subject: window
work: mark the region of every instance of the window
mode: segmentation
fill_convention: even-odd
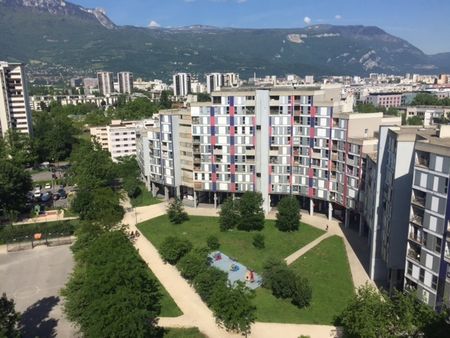
[[[434,275],[432,277],[432,285],[431,285],[434,290],[438,289],[437,288],[438,277]]]
[[[425,273],[424,269],[420,269],[419,280],[422,282],[424,282],[424,271]]]
[[[436,252],[440,253],[441,251],[442,239],[440,238],[436,238],[435,249]]]
[[[409,275],[412,275],[412,267],[413,267],[412,263],[408,261],[407,272]]]

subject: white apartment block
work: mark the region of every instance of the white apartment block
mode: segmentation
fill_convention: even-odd
[[[99,92],[102,96],[106,96],[109,95],[114,92],[114,84],[113,73],[111,72],[98,72],[97,75]]]
[[[114,162],[117,162],[119,158],[127,156],[136,156],[136,131],[139,125],[147,123],[147,120],[139,121],[129,121],[113,120],[109,126],[95,127],[90,129],[91,137],[97,141],[102,147],[102,149],[109,151]],[[151,119],[148,123],[152,124]]]
[[[32,134],[32,120],[25,73],[23,64],[15,63],[9,63],[0,61],[0,135],[4,136],[9,129],[14,129],[22,133]]]
[[[224,75],[220,73],[211,73],[207,75],[206,74],[207,93],[211,93],[214,91],[220,90],[221,87],[224,86]]]
[[[119,72],[117,75],[119,93],[124,94],[131,94],[133,90],[133,74],[129,72]]]
[[[41,111],[41,104],[48,106],[54,101],[59,103],[63,106],[70,105],[86,104],[89,103],[95,105],[99,108],[103,107],[107,107],[113,105],[117,102],[118,98],[117,96],[99,97],[87,95],[37,95],[30,97],[30,106],[32,110],[37,111]]]
[[[186,97],[187,95],[191,93],[191,75],[186,73],[178,73],[174,75],[173,76],[173,82],[174,96],[177,97]]]

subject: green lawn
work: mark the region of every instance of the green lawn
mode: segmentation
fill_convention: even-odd
[[[301,257],[289,267],[308,278],[311,284],[313,291],[311,305],[305,309],[299,309],[290,303],[289,301],[276,299],[268,289],[259,288],[256,293],[255,304],[257,308],[257,316],[259,321],[316,324],[332,324],[336,316],[342,312],[354,293],[354,289],[349,266],[343,240],[336,236],[334,236],[325,240]]]
[[[324,233],[323,231],[305,224],[301,224],[300,230],[292,233],[284,233],[275,228],[274,221],[267,220],[264,229],[261,233],[265,235],[265,249],[261,250],[254,248],[252,244],[253,237],[256,232],[233,231],[223,232],[219,231],[218,217],[210,217],[190,216],[190,220],[180,225],[174,225],[169,222],[167,214],[137,225],[141,231],[156,247],[160,246],[162,242],[166,237],[175,235],[189,239],[196,246],[206,246],[206,240],[208,236],[215,235],[219,240],[221,245],[220,250],[250,268],[260,272],[265,261],[270,257],[282,259],[299,249]]]
[[[159,199],[152,196],[152,195],[147,189],[144,184],[140,184],[141,193],[135,198],[131,198],[131,203],[133,207],[138,207],[151,205],[155,204],[160,203],[163,201]]]
[[[197,328],[180,329],[176,329],[172,328],[170,329],[166,329],[165,328],[163,337],[166,338],[206,338],[206,336],[201,333]]]
[[[161,304],[161,311],[160,316],[163,317],[177,317],[182,315],[183,314],[181,310],[180,310],[172,298],[161,284],[159,281],[150,269],[149,270],[150,274],[152,275],[157,282],[159,286],[160,291],[162,295]]]

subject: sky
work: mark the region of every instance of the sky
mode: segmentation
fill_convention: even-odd
[[[288,0],[126,0],[122,1],[114,0],[72,0],[72,2],[91,8],[99,7],[105,9],[108,15],[116,24],[121,25],[175,27],[199,24],[223,27],[262,28],[287,28],[302,27],[313,24],[356,25],[378,26],[389,33],[404,39],[421,49],[426,53],[431,54],[442,52],[450,52],[450,0]]]

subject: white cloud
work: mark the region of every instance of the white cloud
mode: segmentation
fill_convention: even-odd
[[[311,20],[312,21],[310,17],[306,16],[305,18],[304,16],[304,23],[307,25],[311,24]]]
[[[336,21],[337,20],[341,20],[342,19],[342,15],[338,14],[336,15],[335,16]]]
[[[159,23],[153,20],[152,19],[148,25],[149,28],[156,28],[161,27]]]

